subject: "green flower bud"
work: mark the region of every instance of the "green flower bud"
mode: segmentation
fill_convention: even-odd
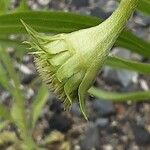
[[[37,51],[33,52],[35,60],[35,64],[38,71],[43,80],[49,87],[51,91],[55,93],[57,97],[63,101],[66,109],[73,103],[71,102],[78,100],[80,105],[81,110],[85,118],[87,119],[87,114],[85,106],[85,99],[88,89],[89,89],[108,55],[110,50],[119,34],[122,30],[126,22],[134,10],[138,0],[122,0],[117,10],[105,21],[101,24],[97,26],[86,29],[81,30],[66,34],[65,33],[52,36],[47,35],[39,33],[34,30],[29,26],[22,21],[27,31],[30,35],[31,39],[28,44]]]

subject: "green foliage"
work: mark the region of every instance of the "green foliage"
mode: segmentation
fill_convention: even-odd
[[[150,1],[148,0],[140,0],[138,7],[138,9],[142,12],[146,13],[146,14],[150,15]]]
[[[7,120],[12,121],[12,118],[10,113],[7,107],[3,106],[5,105],[0,104],[0,117]]]
[[[10,5],[10,0],[0,0],[0,14],[3,14],[7,12],[8,11],[9,3]]]
[[[48,92],[47,88],[44,88],[46,87],[42,85],[39,90],[38,94],[32,105],[32,109],[31,113],[32,117],[32,127],[33,129],[37,120],[40,115],[42,109],[45,104],[48,97]]]
[[[150,97],[150,91],[142,91],[132,92],[124,93],[110,92],[97,88],[93,87],[89,89],[89,93],[94,96],[100,99],[109,100],[117,102],[125,102],[129,100],[131,101],[138,102],[136,101],[141,101],[145,100],[149,101]]]
[[[28,114],[25,108],[25,99],[20,88],[20,81],[18,76],[13,66],[13,62],[7,52],[5,51],[6,47],[11,47],[15,48],[17,56],[21,56],[26,53],[33,50],[26,49],[26,45],[22,44],[22,40],[10,39],[9,36],[13,34],[21,35],[22,37],[26,37],[25,30],[20,21],[20,19],[24,20],[25,22],[29,24],[39,32],[43,32],[47,34],[53,34],[57,33],[66,32],[66,33],[90,27],[97,25],[102,22],[102,19],[96,18],[97,17],[84,16],[71,13],[58,12],[42,11],[29,11],[26,0],[21,0],[19,7],[15,10],[11,11],[7,8],[9,8],[10,0],[0,0],[0,86],[2,87],[10,93],[12,97],[13,103],[11,108],[8,108],[2,104],[0,104],[0,131],[2,131],[8,124],[12,123],[17,126],[18,132],[20,135],[21,139],[17,137],[14,133],[8,132],[3,131],[0,135],[0,145],[10,142],[15,143],[11,148],[16,150],[17,148],[30,150],[34,149],[39,149],[40,146],[35,144],[32,133],[42,109],[47,100],[48,96],[48,92],[45,86],[43,84],[40,88],[37,96],[34,100]],[[114,46],[122,47],[126,48],[126,49],[139,54],[146,58],[150,58],[150,43],[136,36],[126,29],[121,33]],[[93,87],[89,89],[89,93],[99,99],[103,98],[102,99],[114,101],[124,102],[128,100],[133,101],[150,100],[150,91],[141,91],[125,93],[110,92]],[[111,56],[106,60],[105,65],[116,68],[121,69],[125,69],[138,72],[142,74],[150,74],[150,65],[145,63],[137,62],[125,59],[118,57]],[[148,15],[150,14],[150,0],[140,0],[138,10]]]
[[[20,19],[24,20],[25,22],[29,24],[36,30],[40,32],[51,33],[71,32],[74,31],[81,29],[86,28],[97,25],[103,21],[98,18],[89,16],[85,16],[69,13],[60,12],[40,11],[36,11],[30,12],[32,11],[28,11],[26,12],[22,12],[10,14],[2,15],[0,17],[0,34],[8,35],[9,34],[24,34],[25,30],[20,21]],[[127,49],[140,54],[146,57],[150,57],[150,43],[143,40],[137,37],[130,32],[128,31],[123,31],[116,42],[116,46],[127,48]]]
[[[125,69],[138,72],[143,74],[147,74],[150,75],[150,64],[144,63],[142,63],[138,62],[125,59],[122,58],[109,56],[109,58],[107,60],[105,64],[115,68],[121,69]]]
[[[13,65],[11,59],[8,54],[5,50],[4,48],[0,48],[0,61],[2,62],[0,65],[0,83],[4,88],[10,92],[14,101],[12,106],[10,109],[10,110],[6,107],[4,105],[0,104],[0,118],[2,118],[8,122],[14,123],[18,128],[20,131],[20,135],[23,140],[23,144],[27,145],[25,149],[32,149],[34,146],[35,148],[34,143],[32,137],[32,130],[35,126],[35,123],[39,116],[42,108],[44,105],[48,97],[48,93],[46,88],[42,86],[37,97],[33,103],[33,106],[30,112],[31,117],[28,116],[25,109],[25,100],[20,89],[20,82],[18,76],[15,71],[13,67]],[[5,124],[5,121],[2,125],[1,123],[1,128],[3,128]],[[9,80],[12,80],[12,84],[8,83],[11,81]],[[33,124],[30,123],[33,122]]]
[[[15,11],[16,12],[22,11],[26,11],[29,10],[28,3],[27,5],[27,0],[21,0],[19,5]]]

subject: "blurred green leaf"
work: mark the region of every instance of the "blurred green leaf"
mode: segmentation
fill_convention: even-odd
[[[91,87],[88,92],[95,97],[97,97],[99,99],[110,100],[116,102],[114,101],[119,102],[124,102],[122,101],[126,102],[127,100],[134,101],[141,101],[145,100],[150,101],[150,91],[143,91],[131,92],[125,93],[109,92],[98,88],[92,87]]]
[[[85,16],[75,14],[71,13],[58,12],[40,11],[36,11],[30,12],[32,11],[28,11],[26,12],[14,13],[0,16],[0,34],[19,34],[26,33],[26,32],[20,21],[20,19],[24,20],[25,22],[29,24],[38,31],[41,32],[52,33],[69,32],[90,27],[97,25],[103,21],[95,17]],[[150,57],[150,43],[147,42],[139,38],[132,34],[128,31],[124,31],[120,36],[117,41],[116,44],[117,46],[124,47],[142,55],[146,57]]]
[[[150,74],[150,64],[142,63],[138,62],[125,59],[118,57],[109,56],[108,59],[107,59],[105,64],[112,67],[122,69],[127,69],[129,70],[138,72],[144,74]]]
[[[46,87],[45,86],[41,86],[38,92],[38,94],[32,105],[32,109],[31,113],[32,117],[32,126],[33,128],[40,114],[42,109],[46,102],[48,98],[48,91]]]
[[[150,57],[150,43],[145,41],[138,37],[132,34],[130,34],[132,33],[128,31],[124,31],[117,40],[115,44],[115,45],[119,47],[123,47],[127,49],[142,55],[146,57]]]
[[[14,104],[11,109],[11,115],[15,124],[21,131],[20,133],[22,138],[26,138],[27,128],[27,123],[25,119],[26,119],[25,116],[26,116],[24,111],[25,110],[21,108],[23,107],[20,107],[16,104],[18,103],[14,103]]]
[[[7,128],[7,125],[11,122],[7,121],[1,121],[0,124],[0,133],[6,126]]]
[[[0,14],[3,14],[7,12],[8,11],[9,3],[10,5],[10,0],[0,0]]]
[[[11,93],[15,98],[17,104],[22,107],[22,106],[24,103],[23,98],[20,91],[19,87],[20,85],[18,77],[14,69],[14,67],[11,60],[9,56],[5,50],[6,49],[0,48],[0,58],[4,65],[7,71],[10,78],[11,79],[12,79],[14,86],[12,86],[12,90],[14,91],[11,91]]]
[[[12,40],[5,38],[0,38],[0,46],[1,46],[5,48],[10,47],[15,49],[15,52],[17,56],[22,56],[28,52],[31,52],[33,50],[29,50],[28,46],[27,45],[22,43],[22,41],[18,40]]]
[[[1,104],[0,105],[0,118],[7,119],[5,120],[12,121],[12,119],[9,109],[5,106]]]
[[[19,6],[14,10],[19,12],[20,11],[25,11],[29,10],[28,3],[28,1],[26,0],[21,0]]]
[[[6,72],[1,63],[0,64],[0,85],[4,88],[8,90],[9,86],[9,82]]]
[[[150,15],[150,0],[140,0],[139,2],[138,9],[141,11]]]
[[[6,69],[10,78],[11,80],[12,78],[13,83],[11,87],[11,89],[9,89],[14,99],[15,100],[11,110],[11,114],[13,119],[15,123],[22,131],[22,133],[21,133],[25,138],[26,131],[27,133],[27,128],[25,114],[24,101],[23,97],[21,93],[19,80],[17,75],[14,69],[13,63],[12,63],[11,59],[8,54],[5,50],[5,49],[0,48],[0,58],[5,66]]]

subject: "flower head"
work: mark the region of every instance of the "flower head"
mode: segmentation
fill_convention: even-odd
[[[80,105],[80,108],[85,118],[87,119],[87,114],[85,106],[85,99],[88,88],[89,89],[98,73],[108,55],[110,49],[113,45],[116,39],[123,28],[125,23],[130,15],[132,11],[128,11],[128,13],[121,14],[121,10],[128,9],[124,2],[127,1],[129,6],[133,1],[128,0],[123,0],[123,3],[113,15],[101,24],[97,26],[86,29],[81,30],[66,34],[65,33],[52,36],[47,35],[39,33],[34,30],[28,25],[21,21],[30,35],[31,39],[28,44],[37,51],[33,52],[35,60],[35,64],[38,71],[43,80],[48,86],[51,91],[60,99],[64,102],[66,108],[68,108],[74,101],[78,101]],[[119,14],[124,16],[119,17]]]

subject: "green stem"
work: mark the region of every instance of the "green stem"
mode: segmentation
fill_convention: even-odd
[[[149,101],[150,99],[150,91],[142,91],[128,92],[124,93],[112,92],[103,90],[95,87],[91,87],[88,92],[90,92],[88,93],[99,99],[109,100],[115,102],[126,102],[128,100],[136,102],[139,102],[144,100]]]
[[[117,32],[118,35],[122,30],[125,27],[126,23],[132,14],[135,10],[138,4],[138,1],[140,0],[122,0],[119,5],[115,12],[105,21],[105,24],[109,24],[107,25],[111,28],[107,28],[107,30],[112,30],[113,27],[114,29],[114,31]]]
[[[103,38],[106,38],[105,42],[108,43],[109,43],[109,47],[113,47],[112,46],[118,37],[121,32],[124,28],[126,24],[126,23],[132,14],[135,10],[138,4],[138,1],[140,0],[122,0],[119,5],[115,12],[111,15],[108,19],[98,26],[97,27],[99,28],[99,32],[104,26],[104,30],[106,34],[103,35]],[[109,37],[108,35],[109,32]]]

